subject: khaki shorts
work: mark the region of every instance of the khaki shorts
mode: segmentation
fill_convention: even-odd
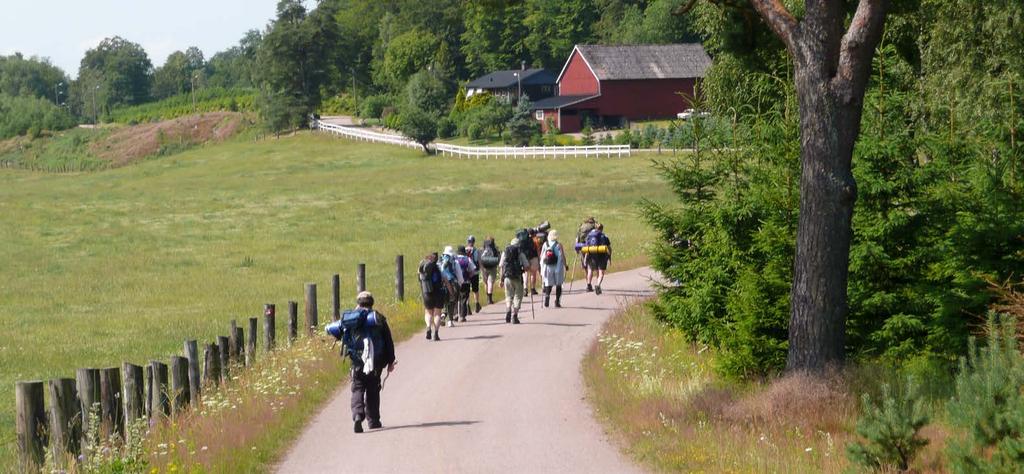
[[[540,270],[540,261],[539,257],[534,257],[529,260],[529,265],[528,270],[533,271],[535,272]]]

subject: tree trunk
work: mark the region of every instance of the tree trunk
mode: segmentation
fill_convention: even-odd
[[[824,0],[808,3],[804,17],[798,21],[785,9],[780,0],[752,0],[753,6],[785,44],[795,65],[794,72],[800,116],[801,156],[800,203],[791,302],[787,371],[821,371],[830,365],[841,363],[844,357],[845,322],[848,311],[847,291],[849,254],[852,237],[852,215],[857,192],[852,172],[852,153],[859,132],[864,96],[875,48],[880,39],[885,16],[885,0],[861,0],[848,28],[844,27],[846,11],[842,0]]]

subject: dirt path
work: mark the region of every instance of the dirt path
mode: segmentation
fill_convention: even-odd
[[[602,296],[584,292],[578,281],[571,295],[563,296],[563,309],[542,308],[540,297],[535,297],[536,319],[531,318],[527,302],[520,326],[505,325],[503,304],[485,307],[483,313],[470,316],[470,322],[441,331],[441,342],[426,341],[422,334],[396,347],[399,364],[382,393],[382,430],[353,434],[349,401],[350,391],[347,383],[307,427],[277,470],[282,473],[491,472],[627,473],[639,471],[606,438],[585,400],[579,365],[584,353],[606,319],[626,302],[651,294],[650,278],[653,272],[646,268],[608,275]]]

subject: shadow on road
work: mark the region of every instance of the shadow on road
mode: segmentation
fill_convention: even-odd
[[[465,337],[457,338],[450,338],[444,339],[449,341],[456,340],[486,340],[495,339],[503,337],[502,335],[480,335],[478,336]]]
[[[528,325],[546,325],[550,326],[573,327],[579,327],[590,326],[590,323],[566,323],[544,322],[533,322],[532,320],[528,322],[525,321],[521,324]]]
[[[463,426],[477,424],[481,421],[442,421],[440,422],[431,422],[416,424],[393,426],[385,426],[380,429],[367,431],[371,434],[375,432],[403,429],[428,428],[452,426]]]

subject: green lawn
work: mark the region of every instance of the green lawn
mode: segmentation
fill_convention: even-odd
[[[207,340],[226,331],[228,319],[256,316],[265,302],[277,302],[279,315],[286,314],[286,301],[302,299],[303,282],[319,282],[321,315],[329,311],[329,275],[341,272],[345,299],[354,294],[355,263],[367,262],[369,289],[392,295],[394,255],[406,254],[408,294],[418,297],[413,270],[420,256],[447,243],[458,244],[470,232],[481,240],[490,233],[506,244],[514,229],[548,219],[568,237],[583,216],[594,215],[604,222],[620,259],[639,256],[652,233],[637,217],[636,202],[642,197],[668,201],[671,193],[644,157],[611,160],[463,160],[428,157],[415,150],[302,134],[294,137],[255,143],[238,140],[98,173],[59,175],[0,169],[0,345],[0,404],[0,465],[9,465],[13,447],[13,384],[18,380],[70,377],[76,367],[112,367],[124,361],[142,362],[179,353],[184,338]]]

